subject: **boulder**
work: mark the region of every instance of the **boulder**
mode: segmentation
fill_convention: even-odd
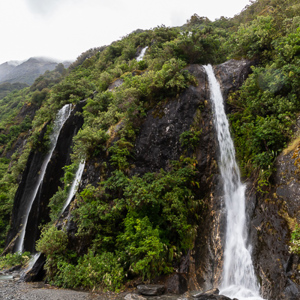
[[[148,284],[150,285],[138,285],[137,288],[140,294],[147,296],[155,296],[162,295],[164,293],[165,289],[164,285],[154,285]]]

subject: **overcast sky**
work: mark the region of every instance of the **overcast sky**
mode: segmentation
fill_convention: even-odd
[[[181,26],[195,13],[201,16],[206,16],[212,21],[222,16],[231,17],[240,12],[251,1],[247,0],[127,0],[0,0],[0,21],[1,35],[0,63],[11,60],[24,60],[34,56],[45,56],[63,60],[70,59],[75,59],[83,52],[91,48],[109,44],[113,41],[117,40],[137,29],[150,29],[163,24],[167,26]]]

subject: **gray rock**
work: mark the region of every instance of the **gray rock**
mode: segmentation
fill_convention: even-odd
[[[109,85],[108,90],[112,91],[113,90],[117,87],[118,87],[123,84],[124,80],[122,79],[118,79],[116,80],[112,83]]]
[[[215,288],[210,290],[209,290],[205,292],[199,292],[193,295],[193,298],[198,298],[199,296],[206,295],[219,295],[219,289]]]
[[[146,298],[140,295],[131,293],[129,294],[128,294],[123,298],[126,300],[146,300]]]
[[[204,292],[197,293],[193,295],[193,298],[199,300],[231,300],[231,298],[229,298],[223,295],[219,295],[219,289],[215,288],[210,290],[209,290],[203,293]]]
[[[137,288],[140,294],[147,296],[155,296],[162,295],[164,293],[165,289],[166,288],[162,285],[153,285],[149,284],[151,285],[138,285]]]
[[[188,289],[187,283],[187,279],[181,274],[175,274],[168,278],[166,285],[167,285],[167,291],[168,293],[177,294],[184,294]]]

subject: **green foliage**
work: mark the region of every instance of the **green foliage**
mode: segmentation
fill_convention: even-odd
[[[239,28],[237,32],[231,36],[232,40],[231,45],[235,46],[234,56],[244,56],[248,58],[252,58],[256,57],[267,58],[269,57],[269,52],[273,49],[272,42],[276,36],[276,28],[274,25],[274,18],[270,16],[260,16],[248,24],[242,24]]]
[[[124,273],[116,255],[109,252],[105,252],[95,255],[91,250],[85,255],[79,259],[78,264],[74,265],[67,262],[59,262],[57,266],[58,270],[53,279],[55,284],[62,287],[67,288],[81,287],[89,289],[101,289],[114,291],[118,291],[122,287],[123,283]]]
[[[37,243],[36,247],[37,251],[39,251],[43,253],[48,256],[54,257],[56,255],[62,254],[65,250],[67,246],[67,235],[64,231],[60,230],[58,230],[55,226],[52,226],[43,228],[41,233],[41,237]]]
[[[57,220],[61,213],[65,203],[69,195],[71,186],[72,186],[73,182],[75,179],[76,172],[78,169],[79,165],[78,161],[75,161],[75,162],[71,164],[64,167],[64,176],[61,180],[64,188],[58,187],[58,190],[54,195],[49,201],[50,215],[51,221],[54,222]]]
[[[199,144],[200,136],[202,132],[202,130],[198,131],[194,131],[190,130],[191,131],[186,131],[181,134],[180,137],[180,142],[182,147],[185,148],[190,148],[195,149]]]
[[[104,130],[100,129],[96,131],[92,128],[89,126],[85,126],[84,128],[79,131],[75,139],[76,143],[77,142],[74,150],[80,158],[84,159],[85,157],[89,157],[96,156],[100,153],[102,153],[105,149],[105,143],[108,139],[108,135],[107,134]]]
[[[18,252],[12,254],[10,253],[4,256],[0,257],[0,269],[8,269],[14,266],[18,266],[19,265],[23,267],[24,266],[28,263],[30,258],[30,254],[31,253],[27,252],[22,253]]]
[[[68,255],[66,250],[68,241],[66,232],[59,230],[54,226],[50,226],[43,227],[40,238],[36,244],[36,250],[46,255],[47,259],[45,266],[45,268],[50,279],[54,277],[57,271],[58,266],[58,262],[65,259],[63,258]]]
[[[296,226],[294,230],[291,235],[291,240],[290,251],[295,254],[300,255],[300,227],[297,223]]]
[[[0,86],[0,100],[7,96],[10,93],[14,91],[24,89],[22,88],[28,87],[28,85],[24,83],[14,83],[12,84],[7,82],[5,83],[1,83]]]
[[[124,221],[125,229],[124,233],[120,234],[117,239],[119,244],[123,250],[123,253],[120,253],[123,259],[129,266],[129,271],[136,275],[141,275],[143,279],[153,278],[161,274],[172,272],[172,268],[168,260],[168,248],[160,238],[159,230],[158,228],[154,229],[147,216],[141,219],[136,212],[133,212],[128,214]]]
[[[195,237],[196,221],[200,216],[202,208],[202,202],[195,199],[194,192],[197,188],[196,181],[195,160],[183,157],[180,161],[174,162],[172,171],[168,172],[162,170],[158,173],[148,173],[141,177],[137,176],[129,178],[120,170],[114,171],[112,175],[97,188],[89,186],[80,194],[80,198],[77,203],[78,207],[74,213],[78,226],[78,235],[84,239],[88,237],[93,239],[91,250],[96,251],[95,255],[107,252],[114,253],[118,258],[124,271],[123,276],[140,276],[146,280],[153,278],[159,274],[165,274],[173,271],[173,263],[177,263],[183,252],[187,251],[191,246]]]
[[[131,143],[127,141],[124,138],[119,140],[112,146],[108,149],[109,153],[111,153],[111,157],[110,160],[112,165],[117,167],[120,170],[124,171],[129,168],[129,164],[127,160],[127,159],[130,155],[130,150],[134,147]]]

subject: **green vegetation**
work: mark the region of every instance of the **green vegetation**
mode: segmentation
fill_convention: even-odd
[[[23,267],[29,262],[30,257],[30,253],[29,252],[19,253],[20,252],[12,254],[10,253],[5,256],[1,257],[0,258],[0,269],[8,269],[14,266],[19,266],[19,265]]]
[[[295,254],[300,255],[300,226],[297,224],[293,232],[292,231],[291,240],[290,251]]]
[[[7,95],[13,91],[18,90],[20,90],[28,86],[27,84],[21,83],[12,83],[14,84],[8,83],[4,83],[0,84],[0,100],[7,96]]]
[[[135,176],[129,178],[120,170],[114,171],[111,177],[104,181],[97,187],[87,186],[77,197],[77,207],[73,213],[78,227],[78,237],[82,240],[90,240],[88,253],[79,259],[72,253],[66,254],[67,235],[53,226],[44,230],[41,238],[37,244],[37,250],[47,254],[47,269],[49,278],[54,284],[66,287],[82,286],[92,288],[99,285],[99,278],[105,278],[99,287],[113,290],[120,288],[127,278],[141,277],[145,280],[153,278],[158,275],[172,272],[174,263],[178,263],[182,254],[191,248],[196,232],[197,226],[196,222],[203,210],[203,202],[195,198],[195,185],[196,177],[195,160],[183,158],[178,162],[174,162],[172,171],[168,172],[162,170],[158,173],[148,173],[141,177]]]

